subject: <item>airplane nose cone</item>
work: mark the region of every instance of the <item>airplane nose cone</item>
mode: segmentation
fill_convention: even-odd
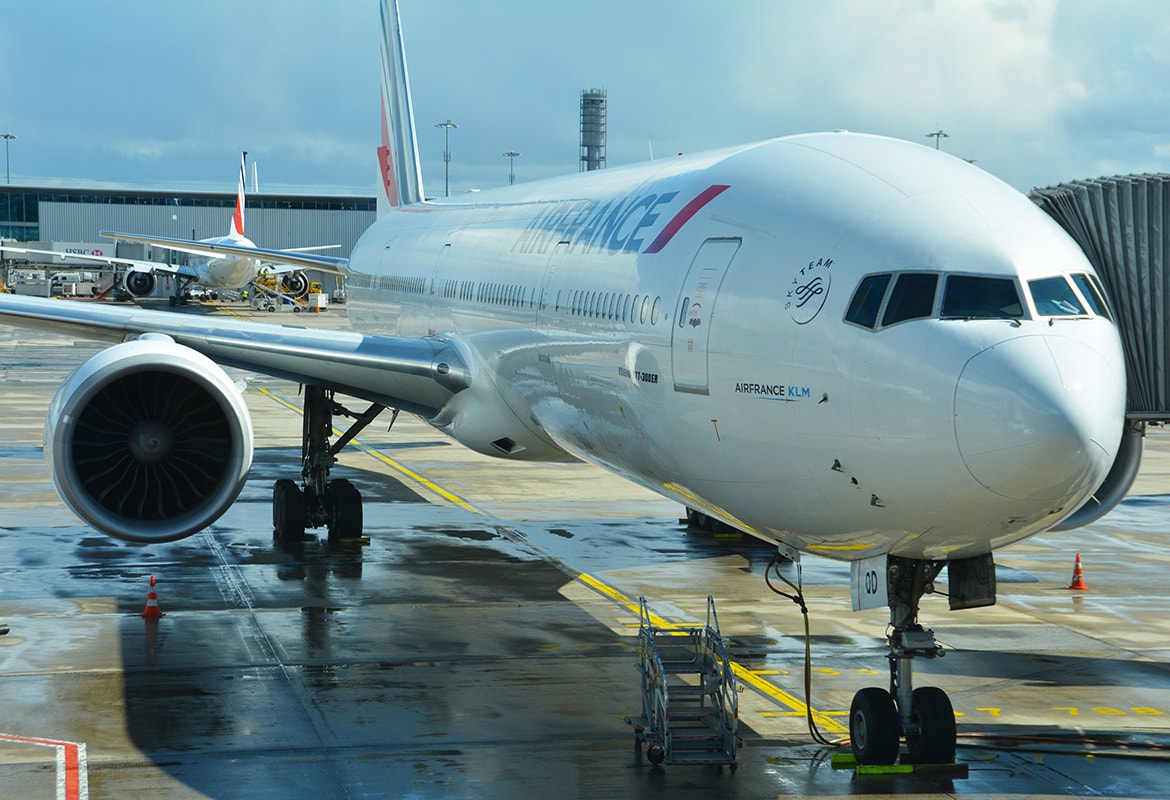
[[[960,456],[973,477],[992,492],[1011,499],[1066,502],[1078,493],[1095,490],[1115,458],[1124,418],[1125,376],[1115,374],[1106,358],[1091,347],[1073,339],[1051,336],[1028,336],[1005,341],[974,356],[961,372],[955,395],[955,430]]]

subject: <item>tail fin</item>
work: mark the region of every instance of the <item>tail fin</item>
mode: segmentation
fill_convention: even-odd
[[[378,150],[378,159],[381,176],[382,190],[378,195],[378,217],[383,216],[390,208],[421,202],[424,198],[415,127],[398,5],[397,0],[382,0],[381,9],[383,31],[382,50],[382,143]]]
[[[236,238],[241,238],[245,237],[244,226],[245,190],[246,166],[246,150],[242,154],[238,186],[236,208],[232,218],[232,228],[228,235]]]

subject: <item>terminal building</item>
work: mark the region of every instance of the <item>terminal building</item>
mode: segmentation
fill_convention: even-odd
[[[202,239],[227,235],[236,200],[236,193],[161,190],[42,187],[0,185],[0,242],[14,242],[29,248],[80,254],[95,252],[109,256],[160,261],[181,259],[184,255],[136,243],[114,242],[99,236],[101,229],[187,239]],[[261,248],[284,249],[337,245],[336,249],[324,250],[324,254],[348,257],[360,236],[376,219],[376,204],[374,196],[256,194],[246,196],[245,234]],[[83,262],[72,260],[65,262],[49,257],[38,257],[1,252],[9,268],[22,265],[52,269],[86,269]]]

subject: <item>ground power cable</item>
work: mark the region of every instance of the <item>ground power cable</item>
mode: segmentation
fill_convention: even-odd
[[[1028,749],[1038,752],[1066,753],[1063,747],[1080,748],[1085,755],[1125,758],[1164,758],[1170,755],[1170,745],[1158,742],[1119,742],[1115,740],[1073,735],[1031,734],[1008,735],[977,732],[960,732],[957,736],[959,745],[990,750]],[[801,565],[797,562],[797,581],[793,582],[779,571],[781,560],[777,554],[770,562],[764,574],[765,582],[774,593],[791,600],[800,608],[804,623],[805,656],[804,671],[804,683],[806,714],[809,733],[816,743],[830,747],[846,747],[850,745],[850,739],[830,740],[818,728],[813,716],[811,700],[811,633],[807,606],[803,594]],[[791,594],[776,587],[768,575],[774,570],[780,580],[793,590]]]
[[[844,747],[849,745],[849,739],[830,740],[820,731],[813,716],[811,697],[812,671],[811,662],[811,636],[809,615],[802,588],[802,571],[800,563],[796,563],[797,581],[793,582],[780,572],[780,555],[775,555],[764,573],[765,582],[773,592],[794,602],[800,609],[803,618],[805,655],[803,671],[806,719],[810,736],[819,744],[831,747]],[[780,580],[793,590],[791,594],[775,587],[768,575],[773,569]]]

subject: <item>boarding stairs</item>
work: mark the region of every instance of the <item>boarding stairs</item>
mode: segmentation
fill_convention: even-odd
[[[734,676],[720,632],[713,599],[708,596],[707,623],[703,626],[653,625],[645,597],[640,598],[639,661],[638,668],[641,675],[642,714],[626,719],[635,729],[635,752],[640,756],[645,742],[647,759],[654,765],[667,764],[709,765],[720,768],[727,765],[734,773],[739,744],[738,731],[738,696]]]

